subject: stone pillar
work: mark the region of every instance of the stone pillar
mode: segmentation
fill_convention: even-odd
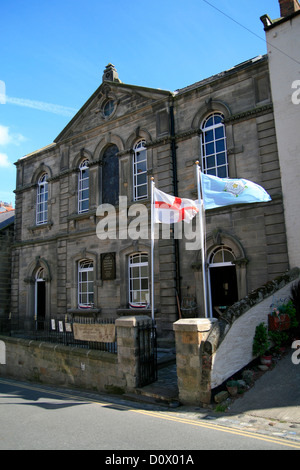
[[[139,379],[139,355],[138,332],[139,325],[144,324],[149,324],[151,327],[152,321],[150,317],[141,315],[141,316],[122,317],[116,320],[115,324],[116,326],[117,338],[118,360],[119,369],[120,373],[124,375],[126,382],[126,390],[131,391],[138,387]]]
[[[217,319],[199,318],[193,318],[189,319],[182,319],[175,322],[173,326],[175,333],[177,374],[178,378],[179,399],[182,404],[189,405],[200,405],[209,404],[211,400],[211,363],[212,355],[216,348],[218,337],[218,323]]]

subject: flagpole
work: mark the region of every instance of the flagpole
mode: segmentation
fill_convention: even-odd
[[[203,200],[201,189],[201,172],[199,164],[199,161],[196,161],[197,180],[198,200],[200,204],[199,216],[200,224],[200,236],[201,246],[202,268],[203,285],[204,305],[205,317],[208,318],[207,292],[206,271],[205,252],[204,239],[205,235],[204,230],[204,223],[205,211],[203,216],[202,210],[204,209]]]
[[[155,186],[154,177],[152,177],[151,180],[151,311],[152,321],[154,324],[154,235],[155,237],[154,228],[154,190]]]

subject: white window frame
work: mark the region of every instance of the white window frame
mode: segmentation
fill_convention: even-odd
[[[147,165],[147,150],[145,146],[146,142],[144,139],[140,139],[135,145],[133,149],[134,154],[133,155],[133,200],[136,201],[148,198],[148,188]],[[140,190],[146,189],[147,190],[140,195]],[[142,178],[142,182],[138,181]]]
[[[48,177],[47,173],[43,173],[40,177],[38,181],[37,195],[36,208],[36,225],[40,225],[44,224],[48,222],[48,186],[47,177]]]
[[[229,174],[228,171],[228,163],[226,131],[223,121],[224,117],[222,113],[218,112],[214,112],[206,117],[201,126],[202,133],[201,138],[202,166],[204,173],[224,178],[228,178]],[[206,125],[210,119],[213,119],[213,125]],[[215,123],[215,118],[221,118],[220,122]],[[221,129],[223,130],[222,135],[219,135]],[[205,138],[209,134],[208,140]],[[217,148],[221,146],[223,148]]]
[[[80,163],[79,167],[78,186],[78,213],[82,213],[90,211],[89,210],[89,175],[89,159],[85,159]],[[87,200],[87,208],[83,208],[84,202],[85,204]],[[88,196],[84,195],[85,190],[86,192],[87,190]],[[83,173],[86,172],[85,174]]]
[[[94,308],[94,262],[91,260],[82,260],[78,262],[78,308]]]
[[[129,306],[133,308],[136,307],[145,307],[143,308],[149,307],[150,303],[149,275],[149,258],[148,253],[140,252],[131,254],[128,259],[128,263],[129,295]],[[148,273],[145,276],[145,270]],[[147,284],[147,287],[144,286]]]

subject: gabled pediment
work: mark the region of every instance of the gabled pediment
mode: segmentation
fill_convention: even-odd
[[[120,82],[104,81],[91,97],[87,101],[53,142],[58,143],[87,131],[91,130],[107,123],[138,111],[149,105],[153,105],[157,102],[173,94],[168,91],[124,84]]]

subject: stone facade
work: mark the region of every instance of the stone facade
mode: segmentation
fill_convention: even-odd
[[[0,336],[0,377],[9,377],[15,379],[69,387],[76,387],[99,392],[104,392],[121,394],[125,392],[131,392],[138,386],[140,378],[139,357],[140,348],[138,330],[141,325],[151,326],[151,318],[140,315],[116,320],[115,324],[117,340],[117,354],[104,351],[73,347],[20,338]]]
[[[11,309],[10,310],[11,289],[11,258],[12,246],[14,235],[14,211],[10,211],[1,213],[0,214],[0,319],[8,319]]]
[[[141,203],[148,209],[150,222],[150,180],[153,176],[157,188],[169,194],[197,199],[195,161],[200,160],[203,170],[204,160],[209,168],[210,157],[204,158],[204,124],[211,115],[220,116],[226,149],[216,157],[217,170],[224,159],[229,177],[243,177],[262,185],[273,198],[269,203],[230,206],[210,211],[206,213],[208,282],[211,292],[210,300],[213,316],[219,316],[218,306],[230,305],[254,289],[287,270],[288,265],[280,174],[267,57],[259,57],[173,93],[166,91],[123,84],[111,63],[106,69],[100,86],[52,144],[17,161],[15,244],[13,254],[12,314],[22,325],[38,316],[47,319],[68,313],[109,317],[117,317],[136,313],[128,306],[144,306],[143,313],[150,313],[150,235],[134,239],[121,235],[127,217],[128,224],[135,223],[137,215],[131,205]],[[202,273],[199,247],[187,251],[186,238],[178,240],[172,228],[167,237],[156,240],[154,254],[155,264],[154,277],[155,310],[159,341],[174,341],[172,324],[181,314],[203,316]],[[117,218],[115,238],[98,239],[97,232],[100,224],[105,222],[106,213],[99,211],[98,205],[108,203],[115,207]],[[104,254],[110,254],[111,264],[107,273],[104,260]],[[192,312],[184,309],[185,301],[197,306]],[[89,189],[85,192],[86,177]],[[140,163],[144,158],[148,167]]]

